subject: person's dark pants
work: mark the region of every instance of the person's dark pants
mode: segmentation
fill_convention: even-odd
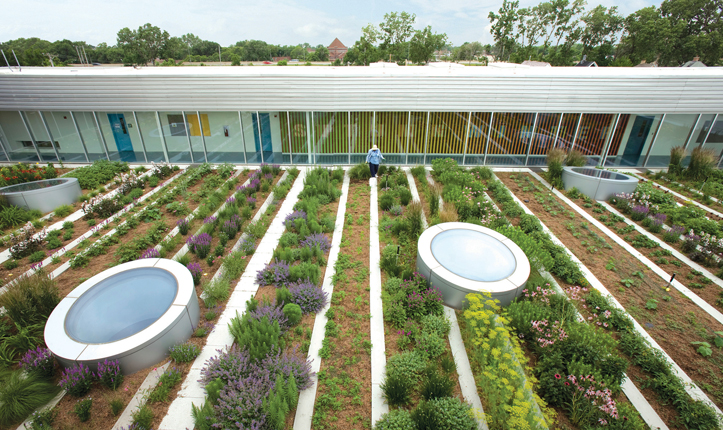
[[[370,167],[371,176],[374,177],[375,177],[377,173],[379,168],[379,164],[369,163]]]

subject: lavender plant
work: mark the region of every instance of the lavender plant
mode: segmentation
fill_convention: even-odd
[[[27,352],[20,361],[20,365],[27,373],[33,373],[45,378],[52,378],[54,371],[54,357],[48,348],[38,346],[35,350],[32,349]]]
[[[155,258],[159,258],[161,257],[159,252],[156,248],[152,247],[147,249],[141,254],[141,255],[140,259]]]
[[[308,236],[303,240],[301,242],[301,246],[311,248],[318,246],[321,250],[323,254],[330,250],[331,244],[328,236],[322,233],[316,233]]]
[[[71,395],[77,397],[82,397],[89,391],[92,383],[95,376],[89,368],[81,363],[80,365],[66,368],[63,372],[59,385]]]
[[[187,265],[187,269],[191,272],[193,278],[194,284],[195,285],[199,285],[201,281],[202,273],[202,269],[199,263],[190,263]]]
[[[264,269],[257,272],[256,282],[261,286],[274,284],[278,286],[286,285],[290,274],[288,263],[282,260],[274,260],[274,262],[267,264]]]
[[[98,368],[97,375],[99,380],[107,387],[113,390],[115,390],[122,384],[124,377],[123,373],[121,372],[120,365],[118,360],[114,360],[108,361],[106,358],[102,363],[98,363]]]
[[[270,323],[277,322],[282,329],[283,330],[289,329],[288,320],[281,308],[277,307],[275,303],[262,303],[257,306],[255,310],[249,312],[249,317],[260,321],[262,318],[266,317]]]
[[[178,220],[176,224],[179,229],[179,232],[184,236],[188,234],[189,230],[189,222],[184,218]]]
[[[328,302],[328,294],[322,290],[319,286],[307,281],[303,281],[289,286],[289,290],[292,295],[294,303],[300,306],[304,314],[312,313],[316,313],[325,307]]]
[[[307,216],[306,212],[302,211],[295,211],[285,217],[284,222],[285,227],[290,230],[293,228],[294,224],[294,220],[301,218],[302,219],[306,220]]]
[[[203,259],[207,257],[210,251],[212,238],[208,233],[200,233],[200,234],[192,236],[186,242],[190,250],[200,258]]]

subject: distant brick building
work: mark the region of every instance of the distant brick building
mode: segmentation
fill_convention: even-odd
[[[333,61],[337,59],[343,59],[343,58],[349,49],[336,37],[333,42],[328,46],[329,56],[329,61]]]

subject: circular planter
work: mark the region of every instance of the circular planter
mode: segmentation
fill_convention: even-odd
[[[37,209],[44,213],[52,212],[58,207],[65,204],[70,205],[77,201],[82,194],[82,192],[77,178],[57,178],[52,179],[23,183],[0,188],[0,193],[5,196],[9,204],[30,210]]]
[[[437,224],[424,231],[418,242],[417,270],[429,280],[432,285],[440,290],[446,305],[458,309],[464,309],[466,295],[472,293],[490,292],[493,298],[499,300],[501,306],[507,306],[520,295],[530,275],[530,264],[522,250],[513,242],[503,235],[485,227],[466,223],[452,222]]]
[[[200,311],[192,277],[187,268],[175,261],[164,259],[142,259],[117,266],[96,275],[84,282],[65,297],[50,315],[45,328],[45,343],[63,366],[67,367],[82,363],[93,370],[97,369],[97,364],[106,360],[119,360],[123,374],[131,374],[161,361],[166,357],[171,346],[184,342],[192,335],[199,321]]]
[[[569,190],[575,187],[583,194],[595,200],[600,200],[605,201],[614,195],[620,193],[633,193],[637,187],[638,179],[628,175],[616,172],[586,167],[564,167],[562,177],[565,190]]]

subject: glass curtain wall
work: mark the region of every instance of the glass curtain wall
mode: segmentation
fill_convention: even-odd
[[[430,120],[426,163],[430,164],[432,160],[438,158],[452,158],[461,165],[465,146],[469,113],[467,112],[440,112],[430,114]]]
[[[348,112],[313,112],[313,149],[315,156],[315,162],[318,164],[348,164],[349,138],[349,116]]]
[[[307,143],[309,137],[306,119],[308,114],[304,112],[286,112],[286,115],[280,115],[281,123],[282,153],[289,159],[291,164],[308,164],[312,163],[310,155],[307,148]]]
[[[199,116],[196,112],[185,112],[186,124],[188,131],[188,136],[190,140],[193,153],[193,161],[202,163],[206,161],[206,155],[204,149],[204,139],[211,136],[210,127],[208,120],[208,115],[203,115]]]
[[[155,162],[166,161],[166,154],[158,124],[155,112],[135,112],[135,116],[137,121],[136,128],[136,132],[139,136],[145,149],[146,155],[148,162]]]
[[[98,129],[93,112],[73,112],[81,137],[87,151],[88,157],[91,162],[98,160],[107,158],[106,148]],[[66,155],[62,148],[58,148],[62,161]]]
[[[232,111],[228,112],[200,112],[208,160],[211,163],[244,163],[245,159],[244,148],[244,141],[240,121],[240,117],[238,111]]]
[[[387,164],[404,164],[405,160],[407,139],[406,141],[409,112],[376,112],[375,130],[373,143],[377,145],[385,158],[383,162]]]
[[[0,128],[2,131],[3,142],[6,150],[11,161],[26,162],[40,162],[33,140],[24,124],[19,111],[0,111]]]
[[[160,119],[160,134],[166,145],[168,155],[170,163],[182,163],[203,162],[203,158],[195,160],[190,151],[190,137],[184,119],[183,113],[179,111],[174,111],[170,112],[158,112]],[[109,150],[112,145],[109,142]]]
[[[534,133],[528,159],[528,165],[546,165],[546,154],[555,146],[556,139],[559,137],[558,132],[559,131],[563,114],[559,113],[539,113],[537,117]]]
[[[426,156],[428,127],[428,113],[424,112],[411,112],[409,124],[408,147],[407,160],[406,164],[417,165],[425,163]]]
[[[494,116],[488,151],[487,160],[487,165],[524,165],[533,129],[535,113],[495,113]]]
[[[31,135],[41,157],[41,161],[50,162],[57,162],[58,158],[56,151],[60,145],[58,141],[60,136],[56,126],[53,131],[53,140],[49,136],[40,112],[34,111],[25,111],[23,114],[30,130]],[[81,147],[78,160],[67,160],[72,161],[86,162],[86,158]],[[49,128],[51,124],[55,125],[52,116],[47,117]],[[71,124],[69,128],[75,131],[73,124]],[[67,120],[72,123],[72,119]]]
[[[612,139],[608,147],[607,155],[605,159],[605,166],[614,166],[618,165],[619,157],[615,154],[619,153],[625,134],[627,130],[631,115],[627,114],[621,114],[617,121],[618,123],[613,135]]]
[[[717,156],[723,155],[723,114],[718,114],[705,142],[704,148],[713,150]]]
[[[371,149],[373,140],[374,120],[374,112],[352,112],[351,115],[351,163],[356,164],[365,162],[367,153]]]
[[[677,146],[684,147],[692,135],[695,124],[698,120],[699,115],[693,114],[672,114],[666,115],[661,125],[654,145],[648,152],[648,159],[646,167],[666,167],[669,165],[671,149]]]
[[[489,139],[490,121],[494,113],[473,112],[471,118],[469,132],[469,138],[467,146],[467,152],[464,158],[464,164],[471,165],[480,165],[484,164],[487,147]]]
[[[144,153],[143,144],[141,140],[141,130],[137,125],[132,111],[127,112],[97,112],[98,120],[111,160],[117,160],[129,162],[145,162],[146,160]]]
[[[70,112],[42,112],[43,117],[52,137],[61,160],[65,162],[71,162],[84,163],[90,159],[90,155],[86,160],[85,155],[85,145],[78,132],[76,125]],[[53,158],[55,154],[52,148],[46,148],[48,151],[42,153],[44,159],[46,152],[53,152]],[[41,147],[40,142],[38,142],[38,147]],[[103,156],[106,156],[104,151]]]

